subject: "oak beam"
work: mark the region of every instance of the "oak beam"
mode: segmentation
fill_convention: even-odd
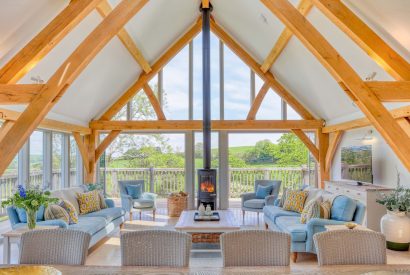
[[[95,161],[98,161],[101,156],[108,147],[118,136],[118,135],[122,132],[118,130],[114,130],[109,133],[100,144],[95,151]]]
[[[202,0],[202,8],[209,8],[210,2],[209,0]]]
[[[127,29],[123,28],[118,32],[117,36],[135,60],[146,73],[148,73],[151,71],[151,67],[137,46],[133,39],[126,30]],[[100,15],[104,18],[112,11],[112,7],[111,7],[110,3],[107,2],[107,0],[102,0],[100,4],[96,8]]]
[[[90,172],[90,165],[88,155],[88,149],[81,135],[77,132],[73,132],[72,134],[75,140],[81,156],[83,161],[84,166],[86,170],[86,174]]]
[[[394,119],[372,91],[368,88],[356,72],[351,67],[330,44],[313,26],[306,18],[302,15],[286,0],[261,0],[300,40],[317,58],[322,64],[338,82],[342,82],[350,91],[348,94],[356,104],[369,119],[399,158],[407,169],[410,170],[410,138]]]
[[[270,69],[280,55],[287,45],[293,35],[292,31],[286,27],[285,28],[284,30],[283,30],[274,46],[271,50],[269,54],[261,66],[261,70],[265,73]],[[311,0],[301,0],[298,5],[297,9],[305,16],[307,15],[313,6]]]
[[[46,55],[75,27],[96,7],[100,0],[72,0],[66,8],[58,15],[20,51],[0,70],[0,83],[7,84],[11,84],[15,83],[19,80],[29,71]]]
[[[325,185],[325,181],[326,181],[330,180],[330,176],[329,172],[326,168],[326,157],[329,145],[329,134],[322,133],[322,129],[318,129],[316,132],[316,140],[319,150],[319,159],[318,163],[319,175],[319,188],[324,189]]]
[[[119,112],[124,105],[128,103],[135,94],[141,90],[144,84],[149,82],[152,78],[156,76],[161,69],[179,52],[188,44],[189,44],[201,30],[202,24],[202,20],[198,19],[194,25],[163,54],[152,66],[152,71],[149,73],[142,73],[139,77],[136,82],[134,82],[114,104],[108,108],[108,110],[99,118],[102,120],[109,120]]]
[[[96,161],[97,163],[96,154],[96,145],[98,141],[98,136],[97,132],[93,130],[90,135],[86,135],[86,144],[88,151],[88,157],[89,169],[90,170],[86,171],[85,178],[85,182],[86,184],[91,183],[95,183],[96,179]]]
[[[268,83],[264,83],[253,102],[249,112],[247,116],[247,120],[255,120],[256,116],[257,113],[266,95],[270,88],[270,86]]]
[[[253,57],[249,54],[227,33],[213,20],[211,20],[211,31],[227,46],[246,64],[266,83],[269,83],[270,87],[299,114],[303,118],[309,120],[315,119],[313,115],[284,87],[282,85],[270,72],[264,73],[260,68],[260,64],[257,63]]]
[[[320,10],[335,24],[355,42],[377,63],[392,76],[397,80],[410,80],[410,64],[402,57],[379,36],[345,5],[339,0],[313,0],[314,5]]]
[[[85,127],[80,125],[72,124],[55,120],[49,119],[43,119],[43,120],[38,126],[38,128],[48,130],[52,130],[64,132],[66,133],[70,133],[74,131],[86,135],[86,134],[90,134],[91,130],[87,127]],[[8,121],[8,120],[12,121],[16,121],[18,119],[21,114],[20,112],[4,109],[0,109],[0,120]]]
[[[408,117],[404,118],[401,118],[397,119],[397,121],[400,126],[405,131],[410,138],[410,118]]]
[[[342,131],[370,126],[372,125],[368,118],[361,118],[359,119],[353,120],[337,124],[326,126],[322,129],[324,133],[329,133],[338,131]],[[410,117],[410,106],[405,106],[392,110],[390,113],[393,118],[397,119],[401,118]]]
[[[40,92],[40,90],[44,88],[44,84],[0,84],[0,104],[9,104],[7,105],[16,104],[25,104],[30,103],[35,96]]]
[[[387,102],[406,102],[410,101],[410,81],[367,81],[366,84],[375,94],[379,99],[380,101]]]
[[[14,121],[6,120],[6,122],[5,120],[1,126],[0,131],[0,141],[2,140],[6,133],[10,130],[14,123]]]
[[[0,154],[2,158],[0,161],[0,174],[2,174],[27,139],[40,123],[51,109],[58,101],[71,84],[83,70],[120,29],[149,1],[147,0],[130,0],[120,2],[117,6],[86,38],[74,51],[51,77],[48,81],[46,87],[33,100],[19,117],[16,122],[0,143]]]
[[[170,120],[156,121],[158,120],[150,121],[110,121],[98,120],[90,122],[90,128],[95,130],[102,131],[123,130],[121,131],[132,130],[150,131],[159,130],[179,131],[192,130],[202,130],[202,120]],[[229,130],[233,131],[250,130],[289,130],[293,129],[314,130],[322,127],[324,121],[318,120],[212,120],[211,124],[212,130]]]
[[[302,130],[298,129],[292,129],[292,132],[303,142],[310,152],[314,158],[318,161],[319,161],[319,150],[316,146],[310,139]]]
[[[143,89],[149,100],[157,116],[158,120],[166,120],[165,114],[164,113],[159,102],[157,97],[156,97],[154,92],[149,85],[147,83],[143,85]]]
[[[329,146],[326,155],[325,161],[325,165],[326,173],[328,173],[330,176],[330,171],[334,157],[334,156],[342,138],[344,132],[342,131],[337,131],[331,134],[330,133],[330,137]]]

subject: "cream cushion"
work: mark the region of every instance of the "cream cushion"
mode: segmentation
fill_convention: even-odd
[[[80,208],[77,199],[77,193],[84,193],[84,191],[82,187],[71,187],[73,188],[68,188],[57,190],[51,192],[51,197],[56,198],[57,198],[68,201],[69,202],[73,205],[76,210],[77,213],[80,213]]]

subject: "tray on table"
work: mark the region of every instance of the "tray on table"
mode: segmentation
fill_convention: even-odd
[[[213,212],[212,215],[208,216],[200,216],[198,212],[195,212],[194,219],[194,221],[220,221],[220,217],[218,212]]]

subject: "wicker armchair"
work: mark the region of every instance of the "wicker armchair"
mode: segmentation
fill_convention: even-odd
[[[221,240],[220,238],[222,251],[223,263],[224,267],[235,266],[289,266],[290,258],[290,240],[291,238],[289,234],[281,232],[261,230],[243,230],[221,234]]]
[[[378,232],[359,230],[347,230],[337,230],[318,233],[313,236],[317,252],[318,260],[319,265],[341,265],[376,264],[386,264],[386,240],[384,235]]]
[[[192,239],[190,235],[182,232],[163,230],[145,230],[143,231],[136,231],[123,233],[120,238],[121,248],[121,258],[123,266],[158,266],[181,267],[186,267],[189,265],[190,251],[192,243]]]
[[[19,264],[67,265],[84,265],[87,257],[89,244],[91,238],[90,234],[80,231],[65,229],[49,229],[47,230],[35,230],[24,233],[21,238]]]

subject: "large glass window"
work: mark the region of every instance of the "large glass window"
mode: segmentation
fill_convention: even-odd
[[[230,133],[229,139],[230,198],[239,199],[241,194],[247,192],[253,192],[255,180],[259,179],[282,180],[281,188],[296,188],[310,183],[309,175],[312,167],[309,170],[309,161],[308,150],[304,144],[292,133]]]
[[[30,137],[29,164],[29,179],[28,186],[42,186],[43,182],[43,157],[44,159],[43,152],[43,131],[34,131]]]
[[[62,167],[63,145],[63,134],[59,133],[52,133],[52,169],[51,186],[48,187],[53,190],[54,190],[58,189],[62,187]]]
[[[69,186],[77,186],[80,184],[78,183],[77,182],[77,145],[75,140],[73,136],[70,136],[70,140],[69,157]]]
[[[279,96],[271,89],[270,88],[262,102],[262,103],[256,116],[256,119],[267,120],[278,120],[282,119],[282,105],[280,96]],[[257,76],[255,76],[255,88],[256,94],[259,93],[259,92],[262,87],[264,83],[262,79],[261,79]]]
[[[144,180],[145,184],[144,186],[145,190],[154,192],[161,197],[166,197],[169,193],[183,191],[185,188],[185,143],[184,134],[120,134],[107,149],[105,153],[105,169],[106,191],[109,197],[119,197],[118,180]]]
[[[8,198],[12,195],[13,189],[14,191],[18,184],[18,157],[16,154],[16,156],[5,171],[0,177],[0,197],[2,201]],[[6,210],[5,208],[0,208],[0,216],[2,216],[7,215]]]

